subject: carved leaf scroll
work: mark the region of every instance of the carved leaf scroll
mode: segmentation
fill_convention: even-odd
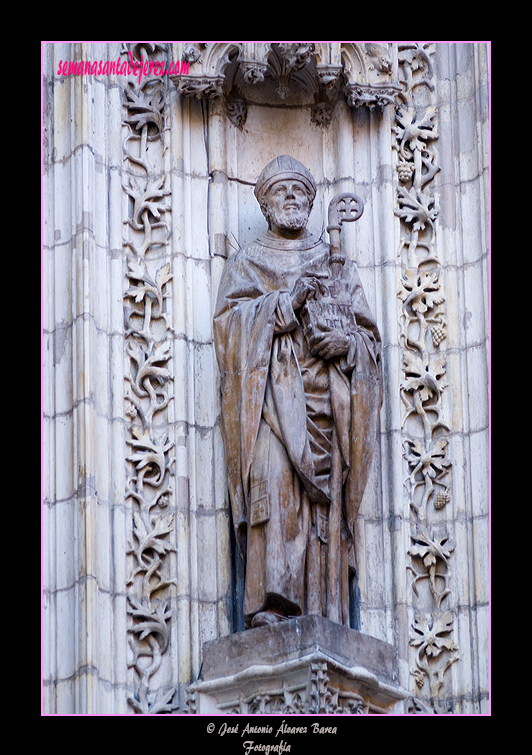
[[[434,197],[422,191],[414,188],[408,190],[404,187],[398,187],[398,197],[399,209],[395,210],[395,214],[403,219],[405,223],[412,224],[412,231],[417,231],[424,230],[427,223],[431,228],[438,214],[438,210],[434,206]]]
[[[423,314],[445,301],[439,282],[439,275],[438,271],[427,272],[416,270],[408,269],[403,273],[402,285],[402,289],[398,294],[405,307],[410,307],[413,312]]]
[[[171,192],[165,188],[166,175],[154,161],[150,146],[155,148],[154,155],[161,154],[165,101],[161,77],[146,77],[140,87],[131,80],[125,90],[126,117],[123,122],[129,129],[124,145],[124,157],[130,170],[122,187],[132,201],[132,209],[124,224],[130,232],[122,241],[127,254],[126,288],[124,292],[125,352],[129,358],[129,369],[124,376],[130,390],[126,394],[126,416],[131,422],[126,442],[131,450],[126,456],[127,468],[126,498],[133,502],[129,554],[133,562],[128,580],[129,645],[132,658],[128,666],[135,671],[137,683],[128,701],[134,711],[141,714],[166,713],[175,710],[175,684],[168,689],[152,688],[153,681],[164,662],[170,640],[169,629],[172,613],[166,591],[176,582],[166,576],[166,559],[176,548],[172,541],[174,513],[164,513],[172,493],[173,444],[166,435],[167,418],[165,413],[172,396],[170,389],[173,379],[171,368],[172,353],[165,301],[169,296],[168,285],[172,278],[170,264],[158,265],[150,260],[151,251],[166,246],[170,234],[168,223],[161,218],[172,209],[164,201]],[[137,43],[125,52],[139,58],[157,54],[163,48],[155,43]]]
[[[124,91],[129,102],[128,107],[129,115],[125,120],[132,128],[135,131],[140,133],[145,126],[151,126],[155,128],[157,134],[161,132],[163,126],[162,113],[164,103],[161,89],[156,90],[151,97],[147,97],[141,92],[136,92],[130,88]]]
[[[455,651],[457,648],[452,638],[447,636],[453,629],[453,625],[454,617],[452,611],[448,611],[439,616],[435,616],[429,617],[421,615],[417,615],[414,622],[411,642],[412,646],[420,648],[419,652],[423,651],[426,655],[434,658],[439,656],[444,650]]]
[[[394,131],[396,137],[398,186],[396,215],[401,221],[401,242],[398,255],[407,258],[397,295],[401,305],[402,380],[400,384],[401,397],[406,410],[403,422],[404,456],[408,469],[405,487],[412,516],[409,571],[413,574],[412,590],[418,605],[424,608],[414,616],[410,644],[416,651],[416,662],[412,674],[420,693],[428,680],[431,711],[441,711],[440,695],[446,670],[458,659],[457,648],[452,638],[454,615],[452,609],[442,610],[443,604],[450,605],[450,563],[455,547],[444,524],[434,524],[433,520],[450,502],[448,478],[452,465],[448,457],[448,440],[443,434],[448,428],[443,418],[442,397],[446,386],[446,354],[440,348],[446,337],[445,299],[440,280],[441,267],[435,249],[437,209],[430,183],[440,169],[435,158],[437,108],[427,100],[434,89],[433,46],[425,43],[398,44],[399,65],[403,90],[396,111]],[[419,589],[421,584],[428,584],[431,611]],[[413,700],[413,711],[429,710],[421,700]]]

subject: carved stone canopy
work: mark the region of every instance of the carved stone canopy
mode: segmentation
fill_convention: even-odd
[[[250,43],[233,42],[229,43],[174,43],[173,48],[173,59],[190,62],[189,72],[170,77],[182,95],[203,98],[224,98],[227,114],[233,124],[241,128],[245,122],[248,104],[278,106],[312,106],[311,119],[315,124],[328,125],[335,102],[343,96],[350,106],[382,107],[393,102],[401,89],[397,81],[396,51],[391,43]]]

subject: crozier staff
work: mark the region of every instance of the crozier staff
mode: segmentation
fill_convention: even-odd
[[[246,565],[244,612],[246,627],[260,626],[303,614],[318,614],[349,625],[349,574],[354,568],[353,537],[354,521],[368,477],[381,402],[381,343],[377,327],[370,311],[354,263],[348,258],[339,273],[342,284],[336,287],[338,304],[351,310],[356,327],[347,333],[336,327],[322,326],[309,343],[302,328],[301,311],[307,301],[320,299],[330,275],[329,245],[311,235],[306,228],[316,191],[314,179],[305,166],[290,156],[279,156],[262,170],[255,187],[255,195],[268,222],[268,232],[229,258],[223,271],[214,320],[215,347],[222,380],[221,420],[234,525],[237,541]]]

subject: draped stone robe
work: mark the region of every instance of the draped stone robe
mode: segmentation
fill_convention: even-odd
[[[341,270],[344,303],[348,301],[356,318],[356,333],[349,335],[348,355],[328,360],[312,355],[291,302],[291,292],[299,276],[330,276],[329,245],[311,236],[293,242],[269,233],[228,259],[222,276],[214,320],[215,345],[222,383],[221,424],[228,470],[228,482],[237,541],[246,565],[244,613],[247,626],[256,612],[270,610],[286,616],[316,613],[349,625],[348,569],[353,567],[353,526],[367,480],[375,439],[382,396],[380,337],[369,308],[354,263],[347,259]]]

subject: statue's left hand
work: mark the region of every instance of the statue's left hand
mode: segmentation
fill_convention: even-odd
[[[315,356],[317,354],[323,358],[328,359],[343,356],[348,353],[349,345],[349,337],[337,329],[323,325],[319,325],[323,333],[312,336],[309,343],[312,352]]]

